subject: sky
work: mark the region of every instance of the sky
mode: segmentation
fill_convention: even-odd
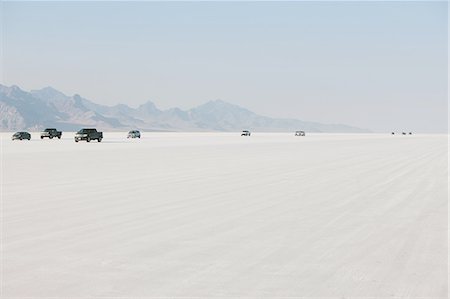
[[[51,86],[69,95],[78,94],[100,104],[112,105],[123,103],[133,107],[150,100],[162,109],[173,107],[188,109],[211,100],[220,99],[269,117],[290,118],[327,123],[342,123],[381,132],[388,131],[446,132],[448,123],[448,2],[167,2],[34,2],[4,1],[0,3],[1,47],[1,67],[0,84],[17,85],[27,90]]]

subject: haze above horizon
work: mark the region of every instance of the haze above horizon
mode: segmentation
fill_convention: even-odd
[[[19,86],[28,90],[51,86],[69,95],[79,94],[100,104],[113,105],[120,103],[136,106],[150,100],[163,109],[174,107],[186,109],[214,99],[221,99],[270,117],[291,118],[328,123],[343,123],[376,131],[407,130],[422,132],[447,132],[448,60],[447,2],[137,2],[19,2],[9,1],[0,3],[0,15],[2,54],[0,83]]]

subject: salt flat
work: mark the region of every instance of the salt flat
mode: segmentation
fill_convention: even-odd
[[[240,137],[238,133],[143,133],[142,140],[126,140],[126,133],[105,133],[104,142],[74,143],[72,133],[64,133],[62,140],[38,140],[38,133],[33,133],[31,141],[10,141],[10,134],[2,133],[2,277],[4,297],[209,297],[403,297],[446,298],[448,293],[448,204],[447,135],[343,135],[309,134],[305,137],[295,137],[291,134],[254,134],[250,137]]]

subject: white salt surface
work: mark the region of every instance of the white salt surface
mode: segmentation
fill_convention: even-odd
[[[10,134],[2,133],[2,297],[46,297],[69,298],[92,297],[271,297],[448,297],[448,204],[447,135],[343,135],[309,134],[305,137],[295,137],[291,134],[254,134],[250,137],[240,137],[238,133],[144,133],[142,140],[126,140],[126,133],[105,133],[103,142],[73,142],[73,133],[64,133],[62,140],[40,140],[35,132],[31,141],[10,141]]]

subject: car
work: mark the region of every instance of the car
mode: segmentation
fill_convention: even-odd
[[[47,128],[42,132],[41,133],[40,138],[42,139],[46,137],[49,137],[47,138],[52,139],[54,137],[58,137],[56,138],[61,139],[62,133],[61,131],[57,131],[57,129],[53,128]]]
[[[141,136],[141,135],[140,131],[136,130],[131,130],[133,131],[129,131],[127,137],[128,138],[140,138]]]
[[[243,130],[245,131],[242,131],[241,136],[251,136],[251,132],[247,130]]]
[[[305,136],[305,132],[303,131],[296,131],[295,134],[295,136]]]
[[[86,128],[79,130],[75,135],[74,140],[75,138],[75,142],[79,142],[81,140],[85,140],[88,142],[90,142],[92,140],[96,140],[99,142],[101,142],[103,138],[103,134],[102,132],[98,132],[95,128]]]
[[[25,139],[30,140],[31,138],[31,134],[27,132],[17,132],[12,135],[12,140],[21,140]]]

